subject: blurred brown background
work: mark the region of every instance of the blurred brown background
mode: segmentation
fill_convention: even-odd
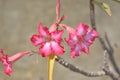
[[[55,12],[56,0],[0,0],[0,48],[3,48],[7,54],[12,55],[16,53],[21,51],[32,50],[36,50],[39,48],[36,48],[32,45],[30,41],[30,36],[31,38],[32,34],[37,33],[38,23],[41,22],[45,25],[50,26],[53,22],[55,18]],[[13,64],[13,67],[14,71],[11,76],[12,77],[9,77],[4,74],[2,65],[0,63],[0,80],[47,80],[47,58],[42,58],[41,56],[37,55],[30,56],[32,57],[26,56],[24,57],[17,62]],[[97,27],[99,31],[99,33],[102,37],[104,34],[104,32],[107,32],[109,38],[111,43],[115,49],[115,56],[116,60],[120,67],[120,38],[120,10],[120,4],[116,3],[111,0],[105,0],[110,6],[112,10],[112,14],[113,14],[111,17],[107,15],[97,6],[95,6],[96,10],[96,19]],[[63,14],[67,17],[63,23],[65,23],[75,28],[78,23],[82,22],[86,23],[90,25],[89,16],[89,0],[61,0],[61,14]],[[82,68],[89,71],[95,71],[100,70],[101,67],[103,62],[103,51],[98,40],[96,40],[90,49],[90,53],[89,55],[83,54],[83,55],[72,60],[70,57],[69,52],[70,49],[66,46],[65,48],[67,50],[65,54],[62,57],[69,62],[81,67]],[[55,65],[55,69],[54,73],[53,80],[104,80],[110,80],[110,78],[105,76],[103,77],[92,78],[86,77],[80,74],[75,73],[65,68],[56,62]],[[117,48],[113,45],[117,44]],[[63,37],[64,37],[68,35],[64,35]],[[64,44],[66,45],[66,43],[62,43]]]

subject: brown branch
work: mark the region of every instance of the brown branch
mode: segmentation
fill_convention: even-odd
[[[106,75],[110,76],[113,80],[120,80],[120,79],[119,75],[115,73],[112,69],[112,68],[109,64],[107,58],[108,60],[108,55],[106,49],[104,52],[104,61],[103,70],[106,74]]]
[[[107,58],[107,52],[105,49],[104,54],[104,62],[103,69],[100,71],[94,72],[90,72],[82,69],[76,66],[74,66],[74,65],[69,63],[62,58],[58,56],[57,55],[56,61],[65,67],[71,70],[71,71],[79,73],[85,76],[92,77],[99,77],[107,75],[111,77],[112,78],[114,79],[112,80],[120,80],[120,77],[111,70],[111,68],[108,63]],[[31,51],[31,54],[38,53],[37,51]]]
[[[116,72],[120,75],[120,71],[119,67],[118,67],[116,62],[115,61],[114,56],[113,58],[114,55],[113,54],[114,50],[113,47],[112,47],[107,35],[106,33],[105,38],[105,39],[109,47],[109,57],[113,66],[114,67]]]
[[[93,1],[95,0],[90,0],[90,19],[92,27],[92,28],[96,30],[96,26],[95,19],[95,12],[94,5]]]
[[[114,72],[113,73],[112,67],[108,64],[108,60],[106,59],[108,59],[107,52],[105,49],[104,54],[104,59],[103,72],[102,70],[100,71],[94,72],[90,72],[82,69],[76,66],[74,66],[74,65],[69,63],[62,58],[58,56],[56,59],[56,61],[65,67],[71,70],[71,71],[79,73],[85,76],[92,77],[98,77],[108,75],[109,76],[114,80],[120,80],[120,79],[119,75]]]
[[[69,63],[62,58],[58,56],[57,57],[55,60],[62,65],[67,68],[74,72],[75,72],[85,75],[83,76],[94,77],[98,77],[106,75],[106,74],[103,70],[95,72],[90,72],[82,69],[76,66],[74,66],[74,65]],[[38,51],[36,51],[32,50],[30,56],[32,56],[34,54],[38,53]]]
[[[65,67],[71,70],[71,71],[79,73],[89,77],[97,77],[106,75],[104,71],[91,72],[83,70],[83,69],[78,68],[78,67],[71,64],[66,61],[62,58],[58,56],[56,59],[56,61]]]
[[[105,43],[105,42],[99,35],[99,38],[98,38],[100,42],[103,49],[104,50],[106,50],[109,55],[109,59],[111,62],[116,72],[120,75],[120,70],[118,66],[115,61],[113,53],[113,50],[110,49],[113,49],[111,46],[110,42],[109,42],[107,37],[107,40],[106,40],[109,47],[109,49]],[[93,29],[97,30],[96,28],[95,17],[95,12],[94,5],[93,1],[95,0],[90,0],[90,18],[91,24]]]
[[[114,51],[114,49],[113,48],[107,35],[107,33],[105,33],[105,39],[108,45],[109,49],[109,51],[113,53]]]

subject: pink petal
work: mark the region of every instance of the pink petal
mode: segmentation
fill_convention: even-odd
[[[89,26],[82,23],[80,23],[77,28],[76,30],[76,34],[80,36],[82,36],[86,35],[88,27]]]
[[[47,37],[49,34],[48,28],[43,26],[42,23],[40,23],[38,29],[39,34],[44,37]]]
[[[83,51],[88,54],[89,52],[89,43],[85,42],[83,43],[82,41],[80,48],[81,46],[81,51]]]
[[[46,42],[45,44],[40,47],[39,52],[42,56],[43,57],[45,57],[51,54],[51,47],[50,43]]]
[[[1,58],[2,64],[4,66],[8,66],[9,65],[8,60],[7,58]]]
[[[4,71],[7,75],[11,75],[9,74],[13,72],[11,65],[9,65],[5,67]]]
[[[52,39],[53,39],[58,42],[60,42],[62,39],[63,30],[57,30],[59,31],[55,31],[51,33],[51,35]]]
[[[51,41],[51,47],[54,54],[58,55],[59,54],[63,54],[64,52],[64,48],[57,43],[58,42]]]
[[[69,40],[65,39],[69,46],[73,46],[77,44],[78,40],[76,35],[74,34],[69,34],[69,39],[67,39]]]
[[[77,45],[72,48],[71,49],[71,58],[75,58],[75,56],[80,56],[81,54],[80,50],[80,46],[78,45]]]
[[[37,46],[38,45],[45,41],[43,37],[39,35],[33,35],[31,38],[31,43],[32,41],[33,45]]]
[[[85,40],[89,42],[90,43],[91,43],[96,39],[94,38],[98,37],[98,34],[95,30],[91,29],[88,29],[88,31],[85,37]]]
[[[96,38],[98,37],[98,33],[94,30],[92,28],[92,33],[94,34],[90,34]]]

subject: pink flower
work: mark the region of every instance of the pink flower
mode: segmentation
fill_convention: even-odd
[[[0,61],[2,61],[2,65],[5,67],[4,71],[7,75],[11,75],[9,74],[12,73],[13,69],[12,71],[12,65],[8,60],[8,54],[7,56],[1,48],[0,52],[1,56],[0,57]]]
[[[88,28],[88,25],[81,23],[80,23],[77,28],[76,30],[75,30],[68,26],[63,24],[64,25],[60,24],[62,25],[59,25],[65,28],[66,28],[69,33],[69,39],[66,39],[67,44],[71,47],[71,58],[75,58],[73,57],[78,56],[81,54],[81,50],[82,51],[88,54],[89,52],[89,47],[93,42],[95,39],[96,38],[98,37],[98,34],[95,30],[91,29]]]
[[[41,22],[39,25],[39,26],[38,30],[39,34],[34,34],[31,38],[31,42],[32,42],[34,46],[36,46],[40,45],[39,52],[42,56],[43,57],[49,56],[49,55],[53,53],[54,54],[58,55],[59,54],[63,54],[64,52],[64,48],[60,45],[62,38],[63,30],[56,30],[56,31],[50,28],[50,30],[48,30],[48,28],[43,26]]]
[[[13,71],[12,66],[13,62],[17,61],[19,59],[23,56],[29,53],[30,53],[30,51],[22,52],[21,52],[9,57],[10,56],[6,55],[2,49],[0,49],[0,61],[1,61],[3,66],[5,67],[4,70],[5,73],[10,76],[10,75]]]

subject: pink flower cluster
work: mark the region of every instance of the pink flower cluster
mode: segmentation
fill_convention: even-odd
[[[69,34],[69,38],[64,40],[67,42],[68,46],[72,47],[71,48],[71,58],[75,58],[73,57],[78,56],[80,55],[82,51],[88,54],[89,52],[89,47],[98,36],[98,34],[95,30],[88,28],[88,25],[81,23],[79,23],[79,24],[76,30],[75,30],[69,26],[68,26],[64,24],[59,24],[59,26],[66,29]],[[31,38],[31,43],[32,41],[33,45],[37,46],[40,45],[39,52],[43,57],[49,56],[50,54],[54,54],[58,55],[59,54],[63,54],[64,52],[64,47],[60,45],[60,44],[62,40],[62,38],[63,30],[58,30],[51,32],[49,32],[47,27],[43,27],[42,23],[41,22],[38,29],[39,33],[40,34],[34,34]]]
[[[38,29],[39,34],[34,34],[31,38],[31,42],[32,42],[34,46],[36,46],[40,45],[39,52],[43,57],[49,56],[51,54],[56,54],[54,55],[63,54],[64,52],[64,47],[60,45],[61,41],[62,41],[65,39],[62,39],[63,30],[60,30],[57,28],[61,27],[65,29],[66,29],[69,34],[69,38],[65,40],[67,43],[69,47],[70,45],[71,49],[71,58],[75,58],[73,57],[78,56],[80,55],[82,51],[88,54],[89,52],[89,47],[98,36],[98,34],[95,30],[88,28],[88,25],[82,23],[81,22],[78,26],[76,30],[69,26],[65,24],[61,24],[61,23],[64,19],[64,17],[63,15],[60,19],[60,0],[58,0],[56,7],[56,19],[53,24],[48,30],[48,28],[43,26],[42,23],[39,24]]]
[[[30,39],[33,45],[35,46],[39,46],[39,55],[40,53],[42,57],[46,57],[52,54],[56,55],[63,54],[64,54],[65,51],[63,46],[61,44],[62,41],[65,41],[71,49],[70,54],[71,54],[71,58],[75,58],[75,57],[80,55],[82,53],[80,52],[85,52],[87,55],[89,52],[89,48],[91,44],[92,44],[95,39],[96,38],[98,37],[98,33],[94,30],[89,28],[88,25],[87,25],[83,23],[79,23],[76,29],[74,29],[71,27],[65,24],[61,24],[61,23],[65,18],[64,16],[60,17],[60,0],[57,1],[56,10],[56,19],[52,25],[49,29],[46,27],[42,25],[44,24],[40,23],[38,27],[38,32],[39,32],[38,34],[34,34],[31,38],[32,39]],[[13,72],[12,68],[12,64],[19,59],[25,55],[31,53],[31,51],[21,52],[18,53],[14,55],[9,57],[10,56],[6,55],[2,49],[0,49],[0,62],[1,60],[3,67],[4,65],[4,72],[8,75],[9,75]],[[69,36],[69,37],[70,38],[66,39],[67,38],[63,39],[62,36],[64,32],[64,29],[68,32]],[[59,27],[63,28],[61,29],[63,30],[59,30]]]

